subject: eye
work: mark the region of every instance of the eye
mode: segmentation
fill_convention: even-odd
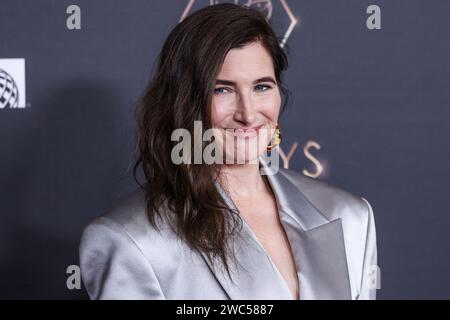
[[[271,86],[263,84],[258,84],[260,85],[256,85],[255,88],[256,91],[260,91],[261,92],[266,91],[272,88]]]
[[[219,87],[214,89],[214,94],[224,94],[228,92],[228,93],[231,92],[230,88],[224,87]]]

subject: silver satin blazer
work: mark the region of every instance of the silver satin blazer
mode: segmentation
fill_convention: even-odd
[[[162,224],[159,233],[148,222],[144,211],[145,199],[142,191],[138,188],[133,194],[122,200],[107,214],[94,220],[84,229],[79,249],[82,280],[91,299],[290,299],[294,299],[283,277],[249,226],[243,220],[242,239],[233,243],[240,264],[232,269],[233,283],[222,269],[212,266],[204,254],[193,251],[183,242],[178,239],[167,224]],[[374,219],[371,206],[367,200],[317,180],[286,169],[280,169],[277,174],[267,176],[276,198],[282,225],[288,237],[296,265],[301,299],[376,299],[376,289],[373,271],[377,264],[377,251]],[[237,208],[220,184],[216,183],[217,188],[230,207]],[[263,161],[263,170],[268,168]]]

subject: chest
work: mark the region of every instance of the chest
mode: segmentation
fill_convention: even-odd
[[[278,210],[275,200],[269,198],[255,202],[241,201],[237,200],[236,202],[242,217],[252,230],[254,234],[280,273],[291,292],[292,296],[298,298],[299,285],[298,281],[297,270],[290,243],[285,231],[280,221]]]

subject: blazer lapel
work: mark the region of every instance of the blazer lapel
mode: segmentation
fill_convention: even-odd
[[[261,170],[267,177],[277,202],[281,223],[284,228],[289,241],[296,265],[300,291],[300,300],[315,299],[351,299],[351,293],[341,219],[330,221],[312,205],[303,193],[285,177],[282,171],[275,173],[266,160],[261,158]],[[231,265],[232,281],[217,260],[211,263],[207,258],[205,254],[201,252],[204,259],[230,299],[293,299],[284,279],[257,238],[252,230],[243,219],[243,229],[239,233],[239,237],[234,238],[233,245],[239,265]],[[230,208],[238,210],[231,198],[217,181],[216,187]]]
[[[216,258],[212,263],[202,251],[201,254],[222,287],[230,299],[236,300],[257,299],[280,299],[287,300],[293,298],[284,280],[279,272],[247,223],[243,220],[242,228],[232,240],[232,245],[238,262],[237,266],[230,261],[230,271],[232,278],[231,280],[221,264]],[[238,210],[231,198],[218,182],[216,182],[216,187],[230,208]]]
[[[300,287],[300,299],[304,300],[313,299],[351,299],[351,290],[344,241],[342,223],[341,219],[330,221],[317,209],[310,202],[302,192],[285,177],[282,170],[275,173],[263,157],[261,161],[263,171],[267,176],[277,201],[281,222],[285,230],[291,246],[296,264]]]

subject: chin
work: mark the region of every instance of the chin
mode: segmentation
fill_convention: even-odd
[[[235,155],[233,158],[233,163],[238,164],[257,164],[259,161],[260,154],[256,152],[250,153],[250,154],[247,152],[236,150],[234,154]],[[241,156],[236,156],[236,155],[240,155]]]

